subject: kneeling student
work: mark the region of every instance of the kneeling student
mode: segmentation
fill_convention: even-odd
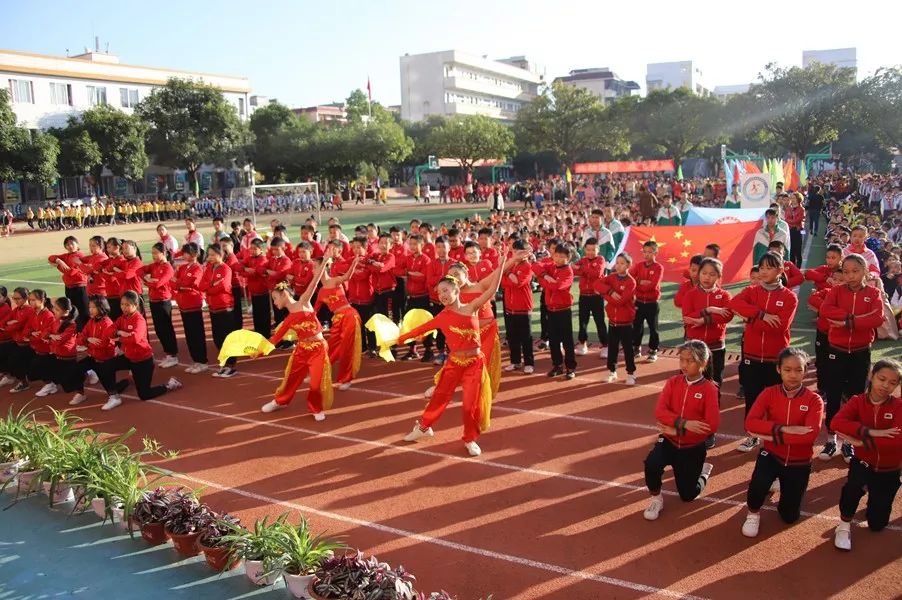
[[[703,491],[713,468],[712,464],[706,462],[706,438],[715,433],[719,425],[718,388],[712,381],[704,376],[704,370],[711,357],[710,351],[703,341],[689,340],[678,347],[681,374],[671,378],[666,382],[657,402],[655,416],[661,433],[657,442],[645,460],[645,482],[652,496],[651,503],[644,513],[645,520],[656,520],[663,508],[662,477],[665,467],[671,465],[680,498],[686,502],[693,500]]]

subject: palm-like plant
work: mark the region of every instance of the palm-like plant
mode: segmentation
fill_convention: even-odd
[[[322,560],[331,557],[337,551],[347,547],[338,541],[329,540],[320,535],[312,535],[307,520],[302,516],[298,527],[286,523],[279,524],[278,528],[281,534],[280,538],[282,542],[280,564],[280,569],[291,575],[305,575],[312,574]]]
[[[247,561],[262,561],[265,574],[272,574],[281,568],[282,549],[285,545],[284,534],[285,524],[289,513],[284,513],[270,523],[268,516],[255,522],[252,530],[248,530],[236,523],[221,522],[230,532],[220,537],[220,544],[230,547],[230,559],[243,559]]]

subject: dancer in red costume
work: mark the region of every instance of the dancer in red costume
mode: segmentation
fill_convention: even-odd
[[[336,382],[340,391],[345,391],[351,387],[353,379],[360,370],[362,349],[361,320],[359,313],[350,305],[344,290],[344,284],[352,275],[359,261],[358,257],[346,263],[340,262],[343,247],[340,240],[333,240],[326,245],[325,258],[337,261],[332,268],[325,271],[314,308],[315,315],[324,304],[333,314],[328,338],[329,362],[333,365],[338,364]]]
[[[325,410],[331,407],[332,399],[331,371],[328,353],[328,346],[322,334],[322,327],[310,302],[312,295],[330,261],[324,260],[319,266],[314,276],[298,300],[292,296],[290,285],[285,282],[279,283],[271,293],[273,304],[278,308],[287,310],[288,314],[269,341],[273,344],[278,344],[290,330],[295,332],[297,340],[285,370],[284,379],[275,392],[274,399],[262,407],[262,412],[270,413],[287,407],[293,398],[296,391],[309,373],[310,387],[307,398],[308,408],[317,422],[325,419]]]
[[[503,272],[523,250],[498,268],[487,280],[484,291],[466,304],[461,302],[461,286],[456,277],[450,274],[442,278],[437,287],[438,297],[444,308],[435,318],[399,337],[398,344],[420,337],[429,330],[440,329],[445,334],[450,353],[449,358],[441,370],[435,390],[421,418],[404,440],[412,442],[420,438],[434,436],[432,426],[444,411],[459,383],[464,390],[462,398],[464,430],[462,439],[470,456],[478,456],[482,452],[476,441],[480,432],[487,429],[490,421],[491,397],[491,384],[486,367],[486,358],[481,348],[479,314],[480,308],[493,298],[499,286]]]

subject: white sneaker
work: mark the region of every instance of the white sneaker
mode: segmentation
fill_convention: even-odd
[[[603,347],[605,348],[602,348],[599,355],[601,359],[607,359],[608,357],[608,351],[607,347]]]
[[[236,369],[229,367],[224,367],[220,372],[218,376],[221,378],[230,378],[234,377],[238,373]]]
[[[760,513],[748,513],[745,521],[742,527],[742,534],[747,537],[752,538],[756,537],[758,535],[760,524]]]
[[[611,372],[607,377],[605,381],[607,382],[605,383],[613,383],[617,381],[618,377],[616,372]]]
[[[71,406],[75,406],[80,404],[86,400],[86,395],[80,393],[76,393],[74,397],[70,400],[69,405]]]
[[[648,507],[644,511],[643,515],[646,520],[652,521],[657,519],[664,506],[663,494],[659,494],[653,497]]]
[[[219,370],[212,374],[212,376],[217,378],[221,377],[224,372],[226,371],[226,367],[221,367]]]
[[[163,369],[170,368],[178,365],[178,358],[174,356],[168,356],[160,362],[159,367]]]
[[[656,352],[651,352],[647,355],[646,362],[649,363],[653,363],[657,361],[658,357]]]
[[[185,373],[196,374],[205,372],[208,368],[207,364],[198,363],[194,363],[193,365],[185,369]]]
[[[99,377],[94,370],[88,370],[86,373],[86,380],[89,385],[96,385],[99,381]]]
[[[352,384],[352,382],[345,382],[338,385],[339,392],[340,391],[346,391],[351,388]]]
[[[315,413],[313,415],[314,419],[319,422],[324,420],[326,419],[326,415],[324,411],[323,412]]]
[[[117,394],[109,397],[107,402],[101,407],[101,410],[108,411],[114,409],[122,404],[121,398]]]
[[[184,386],[180,381],[173,377],[171,377],[166,384],[167,390],[172,391],[179,389]]]
[[[707,480],[710,476],[714,468],[713,464],[709,463],[704,463],[701,472],[701,476]]]
[[[534,373],[534,366],[530,365],[528,365],[523,368],[523,373],[528,375]]]
[[[469,454],[474,457],[481,455],[481,449],[475,441],[465,442],[465,446]]]
[[[310,375],[307,375],[304,379],[302,383],[302,385],[308,385],[310,382]]]
[[[511,372],[516,371],[521,369],[521,365],[519,364],[510,364],[506,366],[502,369],[506,372]]]
[[[8,375],[4,375],[2,379],[0,379],[0,387],[10,385],[16,381],[16,379]]]
[[[54,394],[58,391],[57,385],[53,383],[48,383],[41,388],[36,394],[37,397],[45,397],[49,395]]]
[[[769,489],[770,493],[778,493],[780,490],[780,483],[779,479],[775,479],[773,483],[771,485]]]
[[[636,379],[635,375],[631,374],[628,374],[625,382],[627,386],[628,385],[636,385]]]
[[[279,404],[274,400],[273,400],[262,406],[261,411],[264,413],[271,413],[276,411],[281,410],[287,407],[287,405],[283,405]]]
[[[588,352],[588,348],[586,343],[581,343],[583,344],[578,344],[575,349],[575,354],[578,355],[582,356],[587,354]]]
[[[411,432],[406,435],[402,440],[409,442],[414,442],[418,440],[423,437],[434,437],[434,430],[430,427],[424,431],[420,429],[419,422],[416,422]]]
[[[754,437],[747,437],[742,441],[736,449],[737,451],[745,453],[751,452],[753,450],[758,446],[759,442],[758,438]]]
[[[851,534],[851,524],[847,522],[841,522],[836,528],[834,538],[834,544],[836,548],[845,551],[849,551],[852,549]]]
[[[432,396],[435,390],[435,385],[431,386],[424,392],[424,397],[429,400]]]

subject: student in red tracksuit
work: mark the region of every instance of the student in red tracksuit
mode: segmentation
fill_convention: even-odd
[[[649,240],[644,243],[642,250],[644,261],[631,265],[630,274],[636,282],[636,313],[633,332],[634,351],[637,359],[641,357],[641,350],[645,322],[649,327],[649,353],[647,357],[647,362],[655,362],[657,358],[657,353],[660,343],[658,329],[658,320],[660,309],[659,302],[661,295],[661,283],[663,276],[663,266],[655,260],[658,250],[658,246],[656,242]]]
[[[780,352],[776,365],[781,384],[765,388],[757,397],[745,420],[745,428],[750,436],[763,440],[763,446],[759,453],[747,492],[748,512],[741,532],[747,537],[757,537],[760,525],[760,510],[769,492],[779,490],[780,496],[777,511],[785,523],[794,523],[800,516],[802,499],[806,491],[811,470],[813,447],[823,421],[824,403],[820,396],[803,385],[809,358],[805,352],[797,348],[786,348]]]
[[[87,318],[87,275],[78,267],[84,256],[80,251],[77,238],[70,235],[65,238],[63,243],[66,253],[59,255],[52,255],[48,257],[48,262],[55,265],[62,274],[63,283],[65,287],[65,294],[76,308],[78,312],[77,326],[81,328]]]
[[[605,309],[609,320],[608,337],[609,341],[607,361],[607,366],[610,372],[605,382],[612,383],[618,379],[616,367],[619,351],[622,346],[627,370],[626,385],[636,385],[636,375],[635,356],[633,344],[633,326],[636,310],[634,302],[636,282],[629,274],[632,259],[630,255],[624,252],[615,259],[613,272],[596,283],[596,289],[605,299]]]
[[[231,237],[222,237],[218,242],[223,253],[223,257],[225,264],[229,266],[232,271],[232,285],[234,330],[239,330],[243,329],[243,303],[245,295],[245,288],[246,284],[243,274],[243,268],[240,261],[234,252],[234,243]]]
[[[392,297],[392,312],[391,317],[394,322],[400,323],[405,313],[406,299],[407,294],[406,289],[406,274],[408,267],[409,252],[408,247],[403,238],[402,230],[398,226],[393,226],[389,229],[389,233],[391,242],[389,251],[394,257],[394,263],[393,274],[395,277],[395,288]]]
[[[106,254],[108,258],[100,265],[100,273],[103,278],[106,289],[106,297],[110,306],[110,317],[113,321],[121,315],[120,299],[121,295],[120,282],[115,276],[116,274],[113,269],[122,262],[121,249],[121,242],[116,238],[108,238],[105,243]]]
[[[781,351],[790,345],[790,329],[797,309],[798,299],[794,293],[783,285],[784,262],[781,256],[769,251],[761,257],[758,264],[758,284],[747,287],[731,300],[729,308],[746,321],[742,347],[743,357],[739,367],[739,377],[745,396],[746,415],[748,414],[758,395],[765,387],[778,384],[777,358]],[[736,449],[741,452],[751,452],[760,442],[754,435],[742,441]]]
[[[826,252],[825,264],[805,271],[805,279],[814,283],[815,289],[810,294],[808,300],[808,308],[817,314],[815,341],[815,362],[817,373],[817,388],[819,393],[823,395],[826,383],[826,357],[829,344],[828,338],[829,326],[826,319],[820,317],[819,310],[828,290],[835,285],[842,283],[842,248],[838,245],[832,244],[827,247]]]
[[[274,289],[277,284],[287,280],[293,266],[291,258],[286,254],[285,247],[285,241],[280,238],[275,238],[271,240],[269,251],[270,253],[265,264],[266,285],[268,290]],[[276,327],[287,316],[286,312],[272,305],[272,314]],[[283,346],[290,347],[290,343],[283,343]]]
[[[176,336],[172,321],[172,285],[175,272],[169,260],[168,251],[164,243],[158,241],[151,249],[152,262],[141,267],[139,275],[147,286],[148,290],[151,316],[156,335],[166,357],[156,365],[162,368],[170,368],[178,365],[178,348]]]
[[[266,274],[267,259],[265,255],[265,244],[264,240],[257,239],[250,243],[247,249],[247,253],[242,259],[242,264],[247,283],[247,291],[251,298],[254,331],[267,338],[271,335],[272,322],[271,303]]]
[[[820,308],[819,315],[827,320],[829,326],[828,339],[829,344],[825,362],[827,417],[827,429],[831,435],[819,456],[823,460],[829,460],[836,452],[836,438],[832,428],[832,419],[840,408],[843,396],[848,398],[865,391],[871,355],[870,350],[875,338],[875,329],[881,325],[884,319],[881,290],[867,285],[868,265],[860,255],[851,254],[842,259],[843,284],[832,287],[827,293]],[[848,464],[854,454],[852,445],[847,442],[842,444],[841,453]]]
[[[197,261],[201,251],[196,244],[192,242],[184,245],[181,251],[181,256],[185,262],[179,266],[172,283],[173,294],[179,309],[183,325],[185,339],[193,365],[185,369],[186,373],[197,374],[207,371],[207,347],[202,309],[204,301],[203,295],[200,289],[200,284],[205,268]]]
[[[28,371],[34,355],[29,343],[28,336],[30,332],[29,325],[34,312],[29,302],[29,292],[27,288],[17,286],[11,295],[11,311],[2,327],[13,342],[12,352],[8,358],[7,369],[11,381],[4,380],[5,384],[15,383],[10,392],[20,392],[28,389]]]
[[[92,296],[99,296],[106,297],[107,293],[106,278],[102,272],[102,267],[108,257],[105,253],[105,240],[100,236],[92,236],[89,241],[89,246],[90,254],[81,258],[77,263],[77,267],[86,275],[87,279],[86,291],[89,298]]]
[[[689,270],[683,273],[688,277],[679,286],[673,300],[674,304],[677,308],[682,308],[682,300],[687,293],[698,285],[698,275],[700,268],[701,262],[705,257],[702,255],[693,255],[690,260]]]
[[[672,467],[676,486],[681,499],[687,503],[702,494],[714,465],[705,462],[706,454],[705,440],[716,432],[719,426],[718,389],[703,373],[710,358],[710,351],[704,343],[698,340],[690,340],[677,347],[681,374],[668,379],[659,397],[655,411],[655,417],[661,433],[654,447],[645,459],[644,468],[646,485],[652,497],[650,505],[644,512],[645,520],[656,520],[663,508],[662,477],[666,465]]]
[[[362,352],[366,352],[371,357],[375,357],[377,350],[374,333],[363,327],[373,314],[373,302],[374,296],[373,283],[369,267],[367,263],[368,258],[366,237],[358,236],[351,240],[352,255],[357,259],[357,266],[352,270],[347,285],[347,295],[352,307],[356,310],[361,319],[361,332]],[[336,266],[337,272],[344,273],[344,269],[350,268],[351,261],[345,261]]]
[[[39,397],[49,395],[62,391],[70,393],[83,386],[83,383],[76,385],[72,383],[76,372],[84,382],[84,372],[79,370],[77,359],[76,340],[76,333],[77,309],[66,296],[55,300],[53,306],[54,319],[52,331],[49,335],[52,360],[51,365],[51,382],[35,395]]]
[[[89,319],[76,338],[76,346],[85,349],[87,356],[78,361],[78,369],[72,374],[72,378],[69,383],[76,393],[69,404],[74,406],[83,403],[87,398],[84,389],[84,383],[86,379],[92,385],[99,381],[110,396],[115,395],[115,378],[109,375],[109,371],[102,368],[106,362],[114,358],[116,347],[116,330],[113,322],[109,317],[109,305],[105,297],[94,296],[89,299]],[[99,378],[102,373],[103,379]]]
[[[704,375],[718,387],[718,399],[722,388],[725,359],[725,346],[726,326],[733,319],[733,314],[729,307],[732,297],[730,293],[719,286],[722,275],[722,264],[717,258],[704,258],[699,269],[699,285],[685,294],[682,303],[682,312],[686,338],[703,341],[711,351],[711,358],[706,367]],[[706,441],[707,449],[713,448],[716,441],[713,433]]]
[[[795,263],[791,261],[784,261],[784,274],[786,278],[785,286],[791,289],[798,287],[805,281],[804,275]],[[785,246],[780,240],[773,240],[768,245],[768,250],[782,256],[785,256]]]
[[[143,297],[144,285],[139,272],[143,265],[136,243],[132,240],[122,240],[121,245],[121,255],[112,268],[113,276],[118,283],[119,290],[123,294],[128,291],[134,292],[139,299],[138,309],[143,317],[145,313]]]
[[[572,306],[573,302],[571,288],[574,277],[573,270],[570,265],[571,249],[567,244],[558,244],[554,249],[551,263],[538,262],[533,264],[533,271],[539,284],[543,290],[543,296],[548,316],[548,328],[549,348],[553,366],[546,376],[555,377],[564,374],[568,381],[575,377],[576,364],[572,325]]]
[[[381,314],[387,317],[392,318],[391,303],[396,286],[395,265],[395,256],[390,252],[391,238],[389,234],[384,233],[379,235],[377,246],[377,250],[366,262],[373,280],[374,293],[373,314]]]
[[[833,429],[856,446],[856,453],[850,463],[846,482],[842,489],[839,503],[842,522],[835,528],[834,545],[841,550],[851,550],[851,523],[863,494],[868,493],[866,516],[869,528],[875,532],[884,529],[889,522],[895,497],[900,487],[900,466],[902,462],[902,398],[891,395],[902,381],[902,365],[895,360],[883,359],[874,364],[866,392],[852,397],[843,406],[833,419]]]
[[[598,240],[593,237],[587,239],[584,245],[585,255],[573,265],[574,275],[579,277],[578,330],[576,355],[586,355],[588,351],[588,326],[590,318],[594,320],[599,343],[601,358],[607,358],[607,327],[605,322],[604,301],[601,295],[595,289],[595,285],[604,275],[606,264],[605,257],[598,255]]]
[[[114,377],[117,372],[123,370],[130,371],[135,384],[138,396],[142,400],[149,400],[181,387],[181,383],[176,378],[170,378],[166,385],[151,386],[154,369],[153,351],[147,339],[147,326],[146,321],[139,311],[139,297],[134,291],[130,290],[123,293],[120,301],[122,314],[114,323],[115,332],[123,354],[115,357],[103,364],[104,377]],[[122,404],[122,398],[118,395],[128,387],[128,380],[122,380],[115,383],[116,394],[112,395],[101,409],[106,411],[114,409]]]
[[[438,236],[435,241],[432,248],[435,255],[427,267],[426,278],[426,283],[430,301],[429,310],[435,317],[444,308],[438,299],[437,286],[441,279],[447,275],[449,268],[453,261],[449,258],[449,251],[450,247],[446,236]],[[446,361],[445,344],[445,337],[442,331],[438,330],[435,339],[436,349],[438,353],[432,363],[440,366]],[[428,246],[424,246],[424,253],[427,253]],[[421,225],[421,230],[425,228]]]
[[[235,322],[232,312],[234,305],[234,300],[232,294],[232,280],[233,274],[230,267],[224,262],[222,249],[216,242],[208,246],[206,256],[206,265],[198,288],[204,293],[207,302],[211,328],[214,344],[217,349],[221,348],[228,334],[234,331]],[[237,361],[236,357],[230,357],[219,371],[213,374],[214,377],[229,378],[237,374],[235,367]]]
[[[15,380],[9,373],[9,361],[15,350],[15,344],[11,335],[6,329],[7,321],[11,318],[12,310],[12,305],[9,298],[6,286],[0,286],[0,375],[2,375],[2,380],[0,380],[0,387],[13,383]]]
[[[805,279],[809,281],[813,282],[816,290],[823,290],[828,289],[839,283],[835,278],[838,273],[841,273],[842,267],[842,248],[836,244],[831,244],[827,246],[825,254],[825,264],[805,271]]]
[[[427,272],[431,259],[423,251],[424,244],[422,234],[413,234],[407,237],[408,253],[406,259],[406,309],[420,309],[429,311],[429,292],[427,286]],[[408,354],[402,358],[410,361],[418,357],[423,362],[431,362],[435,359],[432,349],[434,341],[432,336],[428,336],[423,340],[424,348],[424,353],[421,358],[416,352],[416,342],[410,343]]]
[[[504,290],[503,303],[510,356],[510,364],[503,369],[508,372],[523,369],[524,374],[533,374],[535,366],[532,339],[531,318],[534,302],[532,289],[533,271],[524,254],[530,249],[528,243],[522,239],[516,239],[512,245],[512,251],[521,258],[513,262],[504,274],[501,283]]]
[[[296,248],[295,257],[290,270],[286,275],[286,279],[291,285],[296,296],[303,294],[314,275],[316,266],[312,259],[311,254],[312,249],[309,243],[301,241]]]

